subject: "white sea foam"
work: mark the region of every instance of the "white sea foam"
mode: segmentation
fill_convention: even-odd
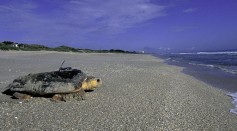
[[[171,59],[171,58],[167,58],[166,61],[172,60]]]
[[[199,64],[190,62],[190,63],[188,64],[193,65],[197,66],[195,65],[199,66],[203,66],[208,67],[215,68],[215,66],[210,64]]]
[[[237,70],[225,68],[220,66],[218,68],[228,73],[235,74],[237,74]]]
[[[192,54],[198,54],[196,53],[176,53],[181,55]]]
[[[194,54],[202,54],[207,55],[211,54],[209,55],[222,54],[233,55],[237,55],[237,51],[224,51],[222,52],[198,52],[188,53],[182,52],[184,53],[178,53],[176,54],[184,55],[191,54],[189,55]]]
[[[197,52],[197,54],[237,54],[237,51],[224,51],[222,52]]]
[[[233,99],[232,103],[234,104],[235,108],[231,109],[230,110],[231,113],[237,114],[237,92],[235,93],[228,93],[227,95],[232,97],[232,101]]]
[[[190,62],[189,63],[190,65],[199,66],[203,66],[212,68],[216,68],[220,69],[225,72],[233,74],[236,74],[237,76],[237,69],[232,69],[222,66],[207,64],[201,64]]]

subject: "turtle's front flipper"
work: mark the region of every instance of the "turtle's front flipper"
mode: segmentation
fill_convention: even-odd
[[[68,94],[62,94],[62,100],[65,101],[71,101],[75,100],[78,101],[83,100],[86,98],[84,96],[85,94],[83,89],[82,91]]]
[[[77,100],[78,101],[86,99],[84,97],[85,93],[84,90],[80,90],[80,91],[72,93],[66,94],[55,94],[52,98],[52,100],[59,101],[66,101],[64,102],[69,101]]]
[[[12,95],[16,98],[21,99],[31,99],[33,97],[30,95],[17,92],[16,92]]]

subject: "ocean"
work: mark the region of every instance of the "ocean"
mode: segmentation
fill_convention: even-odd
[[[184,67],[184,68],[183,72],[196,78],[206,83],[215,87],[223,90],[226,91],[228,96],[232,97],[232,103],[233,103],[235,107],[234,109],[230,109],[230,112],[237,114],[237,51],[223,51],[221,52],[204,52],[182,53],[174,53],[159,55],[157,54],[156,56],[160,57],[166,60],[166,63],[173,65]]]

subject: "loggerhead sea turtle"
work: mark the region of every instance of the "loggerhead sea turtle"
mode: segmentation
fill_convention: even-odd
[[[4,94],[11,95],[15,98],[22,99],[29,99],[33,97],[33,96],[52,97],[53,100],[57,100],[66,101],[72,99],[80,100],[84,99],[85,90],[86,91],[92,91],[96,88],[100,86],[102,83],[101,79],[93,77],[94,76],[88,76],[80,70],[69,67],[64,68],[60,67],[59,71],[45,72],[43,73],[29,74],[25,76],[22,76],[14,80],[7,88],[3,93]]]

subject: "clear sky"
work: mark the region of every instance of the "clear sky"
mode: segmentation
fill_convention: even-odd
[[[207,50],[231,49],[237,49],[237,0],[0,0],[0,41],[11,41],[23,43],[40,44],[51,46],[66,45],[81,48],[104,49],[112,49],[141,50],[145,47],[159,48],[182,49],[186,50],[191,49]]]

